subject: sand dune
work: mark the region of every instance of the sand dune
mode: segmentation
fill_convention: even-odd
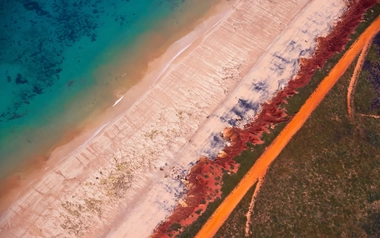
[[[175,52],[171,52],[167,62],[173,59],[154,85],[128,109],[112,120],[87,143],[47,170],[21,194],[8,210],[0,218],[0,228],[4,237],[148,237],[158,223],[167,217],[183,194],[185,187],[181,180],[202,154],[212,158],[225,144],[218,134],[227,125],[238,125],[236,119],[242,119],[240,123],[252,119],[260,109],[260,104],[268,100],[298,72],[298,58],[310,56],[314,50],[316,37],[327,33],[333,23],[344,10],[344,1],[315,0],[283,1],[265,1],[249,0],[235,2],[222,14],[203,23],[200,33],[179,42]],[[190,43],[192,44],[179,55],[174,56]]]

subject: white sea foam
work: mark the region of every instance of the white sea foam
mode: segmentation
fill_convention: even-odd
[[[190,43],[179,51],[165,66],[158,76],[156,78],[153,83],[151,87],[152,87],[156,82],[165,72],[175,59],[187,49],[189,48],[196,39],[193,39],[191,43]],[[208,33],[218,25],[228,14],[226,13],[222,15],[224,16],[223,17],[207,30],[204,34],[206,34]],[[183,38],[178,41],[173,44],[175,44],[179,43]]]
[[[117,105],[123,98],[125,96],[120,97],[117,101],[116,99],[115,103],[111,106],[113,107]]]
[[[170,61],[166,64],[164,68],[156,78],[153,83],[151,87],[155,84],[157,80],[158,80],[171,64],[177,57],[192,45],[192,43],[189,44],[180,50]]]
[[[108,121],[108,122],[101,126],[87,141],[86,139],[86,142],[79,147],[77,148],[80,148],[84,146],[85,145],[90,141],[98,134],[99,134],[100,131],[110,123],[110,121]]]
[[[208,32],[217,26],[224,18],[224,17],[217,22],[211,27],[210,28],[207,32]],[[227,16],[227,14],[224,14],[224,16]]]

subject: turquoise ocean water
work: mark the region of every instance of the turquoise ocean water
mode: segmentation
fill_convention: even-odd
[[[80,1],[66,0],[1,0],[0,5],[0,132],[0,178],[4,176],[14,167],[51,146],[58,141],[69,128],[74,127],[83,119],[100,107],[113,104],[114,100],[112,92],[118,84],[117,77],[104,65],[120,64],[120,60],[128,58],[127,51],[137,45],[139,36],[154,29],[162,21],[178,24],[179,18],[172,18],[175,13],[187,11],[185,0],[84,0]],[[199,10],[194,16],[206,11],[210,6],[211,0],[194,8]],[[102,67],[102,75],[108,76],[100,78],[95,74]],[[195,0],[186,0],[196,4],[200,2]],[[133,64],[133,59],[129,59],[129,64]]]

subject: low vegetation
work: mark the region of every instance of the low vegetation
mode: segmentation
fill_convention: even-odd
[[[354,65],[352,65],[297,134],[279,156],[269,170],[258,197],[252,218],[252,237],[380,237],[380,123],[379,119],[369,118],[358,118],[355,122],[351,122],[347,114],[345,97],[350,78],[353,72]],[[359,81],[364,79],[359,77]]]
[[[357,85],[354,96],[354,104],[355,112],[359,114],[374,115],[380,115],[380,57],[380,35],[378,34],[374,40],[372,45],[368,52],[368,54],[364,63],[363,68],[360,74],[360,79]]]
[[[234,215],[229,216],[225,223],[217,233],[214,237],[244,237],[245,235],[245,231],[244,227],[247,221],[247,217],[245,215],[247,214],[252,197],[256,188],[257,182],[245,195],[241,201],[235,208],[233,212]]]
[[[257,198],[254,211],[251,220],[251,237],[380,237],[380,119],[360,117],[354,122],[350,121],[347,114],[346,101],[347,87],[354,68],[353,64],[316,110],[298,133],[278,157],[269,170]],[[317,72],[310,83],[305,87],[301,89],[299,94],[288,100],[287,111],[291,115],[297,112],[306,99],[342,55],[342,53],[330,59],[323,69]],[[367,113],[369,108],[358,102],[358,98],[365,97],[368,104],[368,95],[375,96],[373,85],[370,81],[369,72],[364,69],[360,77],[354,100],[357,113]],[[245,223],[241,222],[239,226],[230,224],[226,222],[215,237],[244,237]],[[379,15],[380,5],[378,4],[366,13],[366,21],[362,23],[352,37],[354,39]],[[246,211],[235,209],[229,219],[239,220],[245,218]],[[243,200],[238,206],[248,208],[250,200]],[[372,61],[375,53],[369,52],[369,56]],[[365,81],[366,88],[360,85],[360,81]],[[374,45],[371,50],[376,49]]]
[[[367,147],[368,138],[374,138],[375,144],[379,135],[375,126],[380,127],[374,119],[364,118],[361,124],[355,125],[350,123],[347,116],[345,97],[351,67],[349,71],[328,96],[299,133],[279,157],[269,171],[259,194],[252,217],[252,237],[274,237],[335,236],[331,232],[335,225],[339,227],[350,227],[356,219],[343,224],[351,214],[361,211],[361,226],[359,233],[344,233],[342,228],[334,233],[349,236],[353,234],[365,234],[360,232],[367,232],[363,227],[370,231],[378,217],[373,211],[369,212],[369,206],[375,206],[374,201],[380,199],[380,195],[370,185],[380,184],[378,180],[371,181],[371,176],[378,177],[376,167],[376,161],[380,161],[378,156],[380,151],[373,147]],[[241,165],[237,174],[230,175],[226,173],[223,178],[222,198],[210,204],[207,209],[197,221],[185,229],[178,237],[194,237],[202,226],[223,200],[237,184],[254,163],[264,150],[268,146],[284,127],[286,123],[282,123],[263,135],[264,144],[251,146],[234,159]],[[288,115],[294,115],[320,82],[343,55],[344,51],[331,58],[322,69],[317,71],[310,83],[299,91],[300,93],[289,99],[286,108]],[[245,215],[252,197],[253,189],[251,189],[215,237],[243,237],[245,225]],[[368,10],[365,19],[351,36],[352,41],[346,46],[346,50],[353,42],[380,13],[380,3],[375,6]],[[370,195],[361,192],[370,190],[356,190],[351,185],[361,185],[363,189],[372,188]],[[337,195],[322,193],[325,188]],[[362,174],[367,169],[372,170],[361,179]],[[350,202],[339,204],[342,197]],[[324,214],[317,209],[326,206]],[[319,229],[327,229],[319,234],[315,232]],[[365,156],[373,156],[370,163]],[[325,224],[317,229],[317,223]],[[360,194],[366,199],[357,199]],[[347,176],[356,181],[347,180]],[[356,207],[349,207],[355,203]],[[364,200],[368,202],[361,205]],[[305,196],[310,199],[304,200]],[[367,199],[367,195],[372,199]]]

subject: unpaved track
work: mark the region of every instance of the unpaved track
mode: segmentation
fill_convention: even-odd
[[[233,210],[253,184],[260,178],[264,177],[269,166],[287,144],[295,133],[299,130],[314,110],[320,103],[329,91],[347,69],[356,56],[368,41],[370,39],[380,30],[380,17],[378,17],[360,36],[347,51],[331,71],[329,75],[325,78],[323,80],[318,87],[308,99],[299,111],[261,156],[236,187],[225,199],[206,223],[199,232],[196,237],[199,238],[204,238],[213,237],[228,217]]]
[[[248,211],[246,215],[246,219],[247,219],[245,227],[245,237],[249,237],[250,233],[250,228],[251,218],[255,202],[256,202],[256,199],[264,180],[263,178],[260,178],[255,189],[254,193],[253,193],[251,201],[249,206]]]
[[[369,117],[373,118],[380,119],[380,116],[378,115],[364,114],[358,114],[361,116],[365,117]]]
[[[352,121],[354,118],[353,99],[353,94],[355,90],[360,73],[366,57],[370,48],[372,42],[372,38],[369,38],[367,42],[365,44],[361,52],[354,70],[354,72],[351,78],[348,89],[347,98],[347,108],[349,117]]]

